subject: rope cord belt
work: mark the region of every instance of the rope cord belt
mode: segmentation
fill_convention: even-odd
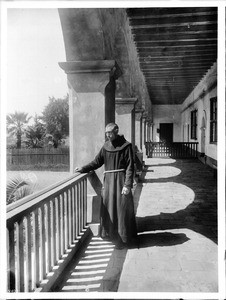
[[[104,174],[107,173],[120,172],[125,171],[125,169],[118,169],[114,170],[108,170],[103,172]]]

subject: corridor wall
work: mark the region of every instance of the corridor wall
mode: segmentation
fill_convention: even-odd
[[[182,137],[187,141],[193,142],[194,141],[199,142],[198,147],[199,157],[204,157],[206,163],[210,165],[217,165],[217,141],[211,141],[211,124],[211,115],[210,111],[211,107],[211,102],[213,99],[217,99],[217,63],[214,64],[200,82],[185,100],[181,108],[181,124],[183,128],[182,133]],[[192,138],[191,131],[191,113],[196,111],[197,118],[196,127],[196,139]]]

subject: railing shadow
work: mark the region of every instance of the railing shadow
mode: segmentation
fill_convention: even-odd
[[[126,257],[127,249],[117,250],[111,241],[107,241],[102,239],[98,237],[92,237],[91,240],[78,261],[72,262],[70,268],[65,273],[65,277],[63,274],[62,278],[64,278],[60,285],[55,290],[55,292],[115,292],[118,290],[119,282],[124,262]]]

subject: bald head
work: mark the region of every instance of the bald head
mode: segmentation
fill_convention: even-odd
[[[117,124],[115,123],[111,123],[107,124],[107,125],[105,129],[106,136],[109,141],[112,141],[117,137],[119,128]]]
[[[115,123],[110,123],[106,125],[105,132],[108,132],[113,131],[117,133],[118,133],[119,128],[117,124]]]

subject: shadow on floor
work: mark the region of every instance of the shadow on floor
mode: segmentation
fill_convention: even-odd
[[[159,246],[161,247],[168,246],[172,246],[182,244],[188,241],[189,239],[186,235],[182,233],[178,234],[174,234],[169,232],[165,232],[163,233],[140,234],[138,237],[138,242],[139,248],[143,248]]]
[[[182,184],[189,188],[193,191],[195,196],[194,201],[185,208],[174,213],[161,213],[158,215],[143,217],[137,217],[138,232],[173,229],[187,228],[201,234],[210,239],[215,243],[217,243],[217,183],[213,176],[213,170],[208,166],[203,164],[197,159],[195,160],[177,160],[172,164],[169,165],[180,169],[181,173],[177,176],[170,178],[149,179],[145,179],[146,173],[152,170],[148,170],[152,165],[145,165],[146,168],[138,186],[134,194],[135,202],[135,207],[137,208],[142,190],[143,184],[152,183],[157,183],[170,182]],[[164,168],[168,164],[159,166],[159,167]],[[152,201],[151,197],[149,201]]]

